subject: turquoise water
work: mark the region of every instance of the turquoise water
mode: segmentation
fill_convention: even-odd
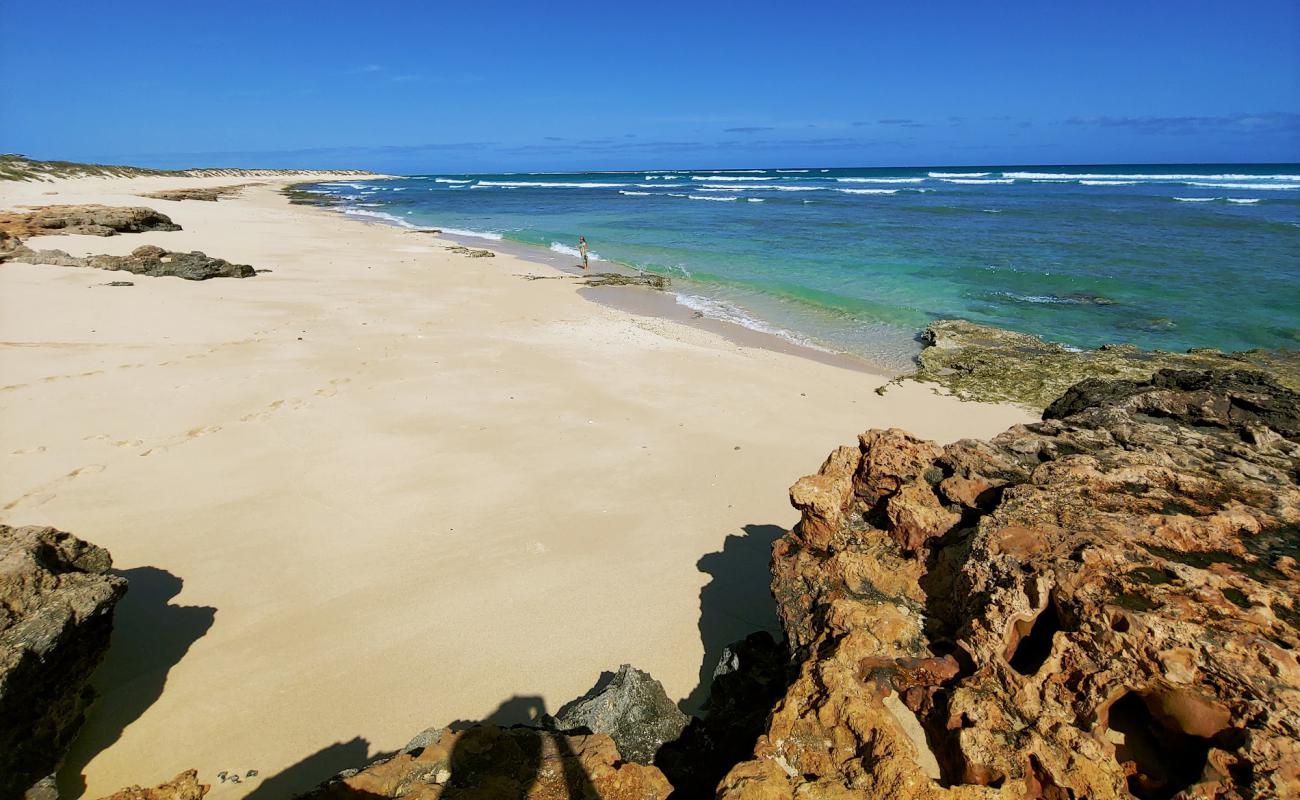
[[[420,176],[403,180],[317,184],[313,190],[344,197],[349,212],[413,226],[435,226],[455,235],[512,240],[574,255],[577,237],[584,234],[597,257],[671,275],[680,301],[704,313],[835,351],[855,353],[890,367],[905,368],[917,350],[916,334],[931,319],[956,317],[1030,333],[1083,348],[1124,341],[1148,348],[1214,347],[1228,350],[1300,346],[1300,164],[876,169],[778,169]]]

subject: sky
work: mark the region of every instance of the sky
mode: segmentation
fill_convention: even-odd
[[[168,167],[207,166],[361,168],[403,173],[741,167],[1300,162],[1300,4],[1292,0],[1133,0],[962,2],[787,2],[708,0],[644,2],[443,2],[299,0],[136,0],[132,2],[0,0],[0,150],[44,158]]]

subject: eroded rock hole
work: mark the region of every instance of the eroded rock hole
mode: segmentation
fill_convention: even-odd
[[[1128,782],[1130,792],[1141,800],[1168,800],[1197,781],[1205,765],[1211,743],[1210,739],[1187,734],[1177,726],[1155,717],[1139,694],[1130,692],[1114,703],[1109,710],[1109,729],[1120,736],[1111,735],[1116,744],[1116,756],[1121,765],[1132,764],[1132,770]]]
[[[1021,620],[1014,623],[1010,632],[1010,640],[1007,652],[1007,659],[1010,666],[1022,675],[1030,676],[1036,674],[1051,654],[1054,634],[1062,629],[1060,617],[1053,602],[1049,599],[1044,609],[1032,620]]]

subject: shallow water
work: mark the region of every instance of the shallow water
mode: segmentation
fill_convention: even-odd
[[[345,198],[349,212],[459,234],[518,241],[576,256],[576,237],[584,234],[597,257],[672,275],[680,301],[700,312],[827,349],[859,355],[891,368],[905,368],[917,350],[916,334],[930,319],[956,317],[1018,330],[1080,347],[1125,340],[1150,349],[1300,347],[1300,165],[1141,165],[1137,166],[722,170],[422,176],[404,180],[316,184],[311,189]]]

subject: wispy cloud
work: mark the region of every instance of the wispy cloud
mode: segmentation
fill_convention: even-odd
[[[1173,136],[1203,133],[1300,133],[1300,113],[1274,111],[1249,114],[1241,113],[1218,116],[1107,116],[1075,117],[1066,120],[1066,124],[1073,125],[1128,129],[1141,134]]]

